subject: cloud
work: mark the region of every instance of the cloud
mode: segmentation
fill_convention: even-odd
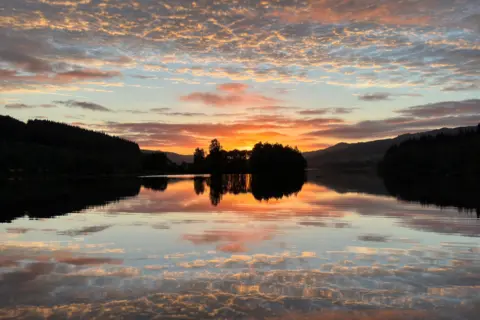
[[[389,93],[387,92],[379,92],[375,93],[371,93],[357,96],[359,100],[368,101],[376,101],[391,100],[392,97],[420,97],[423,95],[414,93],[408,94]]]
[[[95,111],[112,112],[112,110],[100,105],[96,103],[80,101],[70,100],[66,100],[68,101],[54,101],[54,103],[64,105],[68,107],[75,107],[93,111]]]
[[[132,75],[129,77],[140,79],[156,79],[156,76],[148,75],[143,75],[140,74],[136,75]]]
[[[190,112],[171,112],[169,113],[164,113],[164,115],[169,116],[176,116],[193,117],[202,116],[206,116],[208,115],[204,113]]]
[[[463,115],[463,114],[478,115],[480,114],[480,99],[471,99],[473,100],[455,101],[450,101],[428,104],[427,105],[415,106],[404,109],[398,110],[396,112],[406,116],[410,116],[422,118]]]
[[[470,84],[478,77],[478,0],[433,0],[401,2],[395,0],[337,1],[333,0],[293,1],[251,1],[241,0],[227,12],[223,9],[231,4],[228,0],[210,1],[188,5],[181,1],[173,0],[166,5],[152,6],[148,2],[127,2],[120,5],[118,1],[103,2],[100,12],[95,1],[43,1],[32,7],[30,0],[16,0],[14,6],[6,6],[2,13],[0,50],[10,52],[8,64],[44,73],[51,69],[59,73],[70,72],[78,67],[87,69],[109,67],[131,68],[137,65],[147,70],[176,74],[172,81],[187,81],[194,83],[216,82],[220,80],[286,83],[322,83],[366,87],[430,87],[439,86],[447,88],[459,83]],[[76,81],[84,78],[77,74],[73,79],[67,74],[62,77]],[[154,22],[161,20],[166,27],[158,28]],[[178,12],[181,12],[184,23],[178,23]],[[111,23],[112,13],[117,18],[116,23]],[[18,79],[17,85],[27,85]],[[322,78],[317,77],[319,71],[323,74]]]
[[[21,103],[17,103],[13,104],[9,104],[5,105],[5,108],[8,109],[25,109],[42,108],[55,108],[56,106],[52,104],[47,104],[33,105],[29,105]]]
[[[333,108],[313,109],[307,109],[299,111],[298,110],[298,114],[303,115],[321,115],[329,113],[334,114],[348,114],[359,108],[351,108],[339,107],[337,108]]]
[[[209,105],[216,107],[236,106],[241,105],[258,105],[274,103],[279,102],[279,100],[275,98],[267,97],[266,96],[254,93],[239,92],[223,94],[215,93],[195,92],[188,95],[180,97],[180,101],[191,102],[200,102],[204,104]]]
[[[207,146],[211,139],[218,138],[226,149],[250,147],[259,141],[277,142],[297,146],[302,150],[309,148],[311,144],[318,144],[318,141],[300,140],[298,136],[313,130],[318,130],[326,128],[333,124],[343,123],[342,119],[334,117],[328,117],[322,118],[318,117],[303,119],[290,116],[263,114],[250,115],[246,114],[228,114],[214,114],[205,116],[213,118],[222,117],[232,117],[234,121],[210,122],[179,122],[175,123],[155,121],[143,122],[111,122],[93,125],[82,124],[82,126],[95,130],[99,130],[137,142],[143,148],[150,148],[183,153],[190,153],[195,147]]]
[[[243,92],[247,90],[248,89],[248,85],[240,83],[225,83],[217,86],[217,90],[221,91],[237,93]]]
[[[194,117],[206,116],[208,115],[204,113],[194,112],[171,112],[172,109],[167,107],[164,107],[160,108],[153,108],[149,111],[160,114],[164,116],[175,116]],[[142,111],[142,113],[148,113],[143,111]]]
[[[245,109],[248,111],[264,111],[269,112],[286,111],[298,109],[297,107],[284,106],[268,105],[269,106],[251,107]]]
[[[473,84],[469,84],[455,85],[449,86],[442,89],[442,91],[447,92],[469,91],[474,90],[480,90],[480,84],[479,84],[471,83]]]
[[[413,133],[436,129],[440,127],[471,126],[476,125],[480,122],[480,114],[470,115],[450,116],[435,118],[420,118],[408,117],[388,118],[380,120],[374,120],[362,121],[352,124],[346,124],[332,125],[325,129],[307,133],[308,136],[327,137],[354,140],[371,140],[377,138],[386,138],[408,133]]]
[[[75,70],[61,73],[57,73],[54,78],[64,81],[82,80],[89,79],[108,79],[116,77],[120,77],[121,73],[117,71],[103,71],[95,69],[84,69],[82,70]]]
[[[163,107],[159,108],[153,108],[149,110],[153,112],[162,113],[167,112],[171,110],[171,108],[167,107]]]
[[[347,114],[351,113],[355,110],[360,109],[358,108],[353,107],[351,108],[340,107],[331,109],[332,114]]]
[[[298,111],[298,114],[303,115],[322,115],[328,113],[329,113],[330,109],[308,109],[304,110]]]
[[[52,66],[47,62],[41,59],[36,58],[19,52],[4,50],[0,51],[0,61],[2,61],[13,65],[25,71],[33,73],[37,73],[52,72],[53,70]]]

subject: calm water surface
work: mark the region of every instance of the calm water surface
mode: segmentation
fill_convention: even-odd
[[[116,186],[86,188],[102,190],[78,200],[64,194],[52,200],[11,201],[3,208],[32,216],[58,216],[36,219],[15,216],[0,225],[0,318],[148,319],[152,318],[213,319],[315,318],[324,319],[475,319],[480,311],[480,223],[475,213],[459,212],[454,208],[440,208],[399,201],[381,192],[358,193],[345,190],[341,194],[319,183],[254,179],[248,176],[211,178],[186,176],[173,178],[145,178],[126,193]],[[121,199],[112,202],[116,191]]]

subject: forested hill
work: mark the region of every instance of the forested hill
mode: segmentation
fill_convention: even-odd
[[[389,192],[402,200],[413,201],[419,201],[424,204],[433,204],[445,207],[453,206],[468,210],[476,210],[477,216],[480,217],[480,126],[463,130],[454,135],[441,134],[434,136],[425,136],[405,141],[390,148],[379,166],[379,172],[383,177],[385,185]]]
[[[476,127],[460,127],[458,128],[445,128],[429,131],[411,134],[406,134],[390,139],[386,139],[355,143],[340,143],[326,149],[302,153],[307,160],[309,168],[336,167],[342,170],[352,170],[364,168],[369,168],[376,170],[377,165],[382,159],[388,149],[392,146],[414,138],[418,138],[424,136],[435,136],[440,134],[447,135],[455,135],[464,130],[472,130]]]
[[[407,181],[417,181],[425,179],[429,180],[442,178],[467,180],[480,179],[480,123],[477,128],[466,129],[459,131],[456,135],[439,134],[435,136],[424,136],[407,140],[388,149],[379,167],[380,171],[383,176],[393,177],[398,180]]]
[[[92,131],[69,125],[45,120],[31,120],[25,123],[8,116],[0,116],[0,175],[15,176],[37,174],[47,175],[52,174],[72,175],[107,174],[125,174],[141,171],[141,155],[139,147],[136,143],[99,132]]]

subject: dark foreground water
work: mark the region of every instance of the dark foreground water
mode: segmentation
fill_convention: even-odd
[[[0,204],[4,223],[0,224],[0,318],[63,319],[266,319],[476,319],[480,311],[480,223],[475,212],[459,212],[454,208],[443,208],[403,202],[391,197],[380,185],[363,181],[364,189],[348,179],[340,184],[276,178],[269,179],[246,176],[149,178],[124,182],[40,183],[5,186]]]

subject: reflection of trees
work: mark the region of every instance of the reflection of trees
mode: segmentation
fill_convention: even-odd
[[[166,177],[148,177],[150,178],[146,178],[142,179],[142,186],[149,189],[156,191],[160,191],[162,192],[166,190],[168,185],[168,178]]]
[[[295,194],[301,191],[302,188],[305,181],[305,176],[302,172],[301,174],[279,175],[274,176],[272,175],[252,175],[251,184],[251,191],[256,200],[268,200],[272,198],[279,199]]]
[[[480,185],[476,182],[454,179],[436,179],[418,180],[413,183],[401,182],[394,178],[388,177],[384,177],[384,182],[387,189],[391,195],[397,197],[398,199],[413,202],[418,202],[424,205],[435,205],[441,207],[455,207],[462,211],[465,210],[476,210],[477,217],[480,218]]]
[[[204,193],[205,191],[205,178],[203,177],[195,177],[194,180],[194,189],[196,194],[199,195]]]
[[[210,188],[210,194],[209,194],[212,205],[217,206],[220,202],[223,195],[224,194],[228,192],[227,185],[228,175],[213,175],[208,179],[207,180],[207,184]]]
[[[103,179],[73,180],[31,181],[26,182],[22,181],[8,182],[4,182],[0,184],[0,221],[11,221],[19,217],[27,215],[31,218],[45,218],[77,212],[97,206],[101,206],[127,198],[136,196],[139,193],[141,184],[139,179],[131,178],[133,179]]]
[[[229,175],[213,175],[205,181],[210,188],[210,197],[211,203],[215,206],[219,204],[224,194],[233,194],[252,193],[256,200],[268,200],[272,198],[279,199],[300,192],[305,181],[305,174],[276,176],[270,175],[256,175],[233,174]]]

